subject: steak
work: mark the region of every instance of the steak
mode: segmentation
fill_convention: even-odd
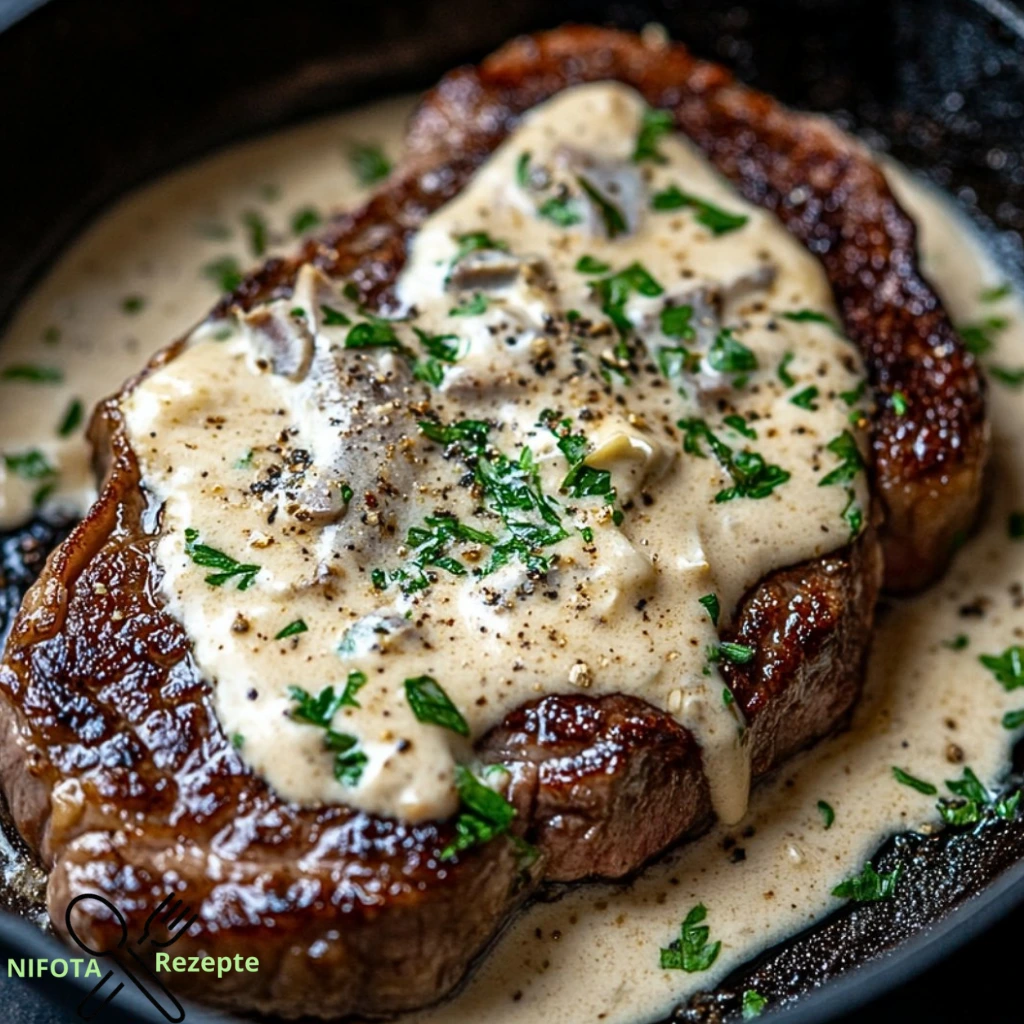
[[[116,398],[100,406],[91,426],[102,494],[27,595],[0,666],[0,779],[18,827],[47,867],[49,913],[63,933],[67,903],[83,891],[105,896],[138,936],[168,891],[177,894],[197,917],[173,948],[174,955],[258,956],[261,970],[203,985],[201,974],[178,975],[181,991],[228,1007],[286,1016],[391,1013],[424,1005],[450,992],[515,909],[547,882],[623,877],[712,819],[700,748],[684,726],[640,700],[625,696],[549,696],[517,709],[477,745],[480,759],[508,767],[515,834],[539,850],[532,863],[502,837],[442,861],[455,822],[402,823],[339,805],[308,808],[286,802],[246,767],[216,718],[212,693],[191,657],[188,635],[158,600],[155,523]],[[455,195],[529,107],[572,83],[614,77],[675,114],[676,122],[749,197],[771,209],[823,260],[850,335],[861,345],[879,400],[874,426],[878,509],[856,541],[832,555],[770,574],[745,596],[725,636],[757,651],[749,663],[721,666],[748,726],[754,774],[763,776],[791,754],[841,725],[858,696],[886,548],[889,581],[897,588],[920,586],[941,569],[955,532],[967,528],[976,508],[987,440],[983,392],[976,367],[914,263],[914,229],[864,152],[824,121],[789,112],[676,46],[650,47],[634,35],[571,27],[511,44],[478,68],[457,71],[426,97],[411,126],[411,161],[360,210],[339,216],[292,260],[270,260],[221,305],[221,311],[287,294],[303,261],[356,283],[367,306],[387,310],[410,237],[427,216]],[[99,903],[73,910],[74,933],[95,950],[115,946],[121,929]],[[911,413],[898,420],[888,397],[896,388],[908,395]],[[175,357],[180,342],[157,357],[146,372]]]

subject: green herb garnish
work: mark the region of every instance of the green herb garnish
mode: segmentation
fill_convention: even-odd
[[[864,462],[855,438],[850,432],[844,430],[841,434],[828,443],[827,449],[838,457],[841,461],[840,465],[831,471],[819,481],[819,486],[826,486],[850,483],[864,467]]]
[[[597,208],[604,223],[606,234],[610,240],[628,232],[628,226],[625,217],[619,207],[613,203],[590,182],[582,176],[577,176],[577,181],[580,187]]]
[[[971,768],[966,767],[960,780],[946,780],[946,786],[957,799],[942,798],[936,807],[946,824],[959,825],[976,824],[989,814],[1007,820],[1014,818],[1019,804],[1021,795],[1019,791],[1008,797],[995,799],[977,777]]]
[[[436,680],[432,676],[425,675],[405,680],[404,686],[408,704],[419,722],[440,726],[465,737],[469,737],[470,731],[469,726],[465,719]]]
[[[717,334],[708,352],[707,359],[710,366],[717,371],[724,373],[746,374],[759,368],[755,353],[736,339],[731,329],[723,327]],[[738,377],[733,382],[737,387],[742,383],[743,377]]]
[[[692,323],[693,307],[688,305],[680,306],[666,306],[661,311],[659,320],[661,332],[668,337],[680,340],[692,340],[696,337],[695,330]]]
[[[594,282],[592,286],[596,297],[600,300],[602,310],[611,320],[621,334],[625,335],[632,330],[632,325],[625,313],[625,305],[633,291],[648,298],[663,295],[663,288],[640,263],[634,262],[624,269],[610,276]]]
[[[817,808],[823,819],[823,827],[827,830],[831,828],[835,820],[835,811],[829,803],[820,799],[817,803]]]
[[[731,213],[709,202],[684,191],[674,185],[652,196],[652,207],[655,211],[664,212],[687,208],[695,210],[695,218],[697,222],[708,229],[717,237],[741,228],[750,220],[747,215]]]
[[[347,326],[351,324],[351,320],[347,315],[337,308],[327,304],[321,304],[320,309],[322,317],[322,322],[324,326]],[[346,342],[346,347],[350,347],[347,341]],[[299,310],[297,312],[301,313],[303,311]]]
[[[139,295],[130,295],[122,299],[121,306],[122,311],[130,316],[139,313],[144,307],[146,303],[145,298]]]
[[[805,308],[800,310],[786,311],[779,314],[781,318],[792,322],[803,323],[819,323],[827,326],[838,335],[842,336],[842,331],[838,323],[831,317],[821,312]]]
[[[905,416],[909,408],[909,403],[905,394],[901,390],[896,390],[891,393],[890,398],[891,404],[895,414],[899,417]]]
[[[909,787],[925,795],[934,795],[938,792],[937,787],[932,784],[913,776],[904,770],[896,766],[892,766],[892,773],[897,782],[901,784]]]
[[[860,874],[841,883],[832,890],[832,895],[840,898],[849,899],[859,902],[872,902],[889,898],[894,894],[898,880],[902,872],[902,865],[897,866],[892,872],[879,874],[869,862],[863,868]]]
[[[815,401],[819,396],[819,390],[815,385],[810,385],[799,392],[790,399],[790,403],[800,408],[810,411],[817,411],[819,407]]]
[[[706,457],[700,442],[706,441],[718,461],[734,481],[734,486],[719,491],[715,498],[716,503],[722,503],[741,497],[756,499],[766,498],[776,488],[790,479],[789,472],[776,465],[767,463],[761,455],[747,450],[736,452],[717,437],[702,419],[679,420],[677,426],[685,432],[683,443],[684,451],[698,457]]]
[[[601,274],[606,273],[611,269],[610,265],[601,261],[590,255],[583,255],[577,261],[575,265],[575,270],[580,273],[585,274]]]
[[[979,656],[980,663],[990,670],[1001,685],[1008,692],[1024,686],[1024,646],[1014,645],[1007,648],[1001,655],[991,654],[984,654]]]
[[[353,172],[361,185],[370,186],[387,177],[391,172],[392,164],[379,145],[367,144],[354,144],[349,147],[348,154],[349,162]]]
[[[233,292],[240,286],[243,280],[242,272],[237,259],[233,256],[227,255],[209,262],[202,267],[202,275],[216,284],[221,292]]]
[[[58,427],[58,434],[62,437],[67,437],[74,433],[82,424],[84,417],[84,409],[83,404],[80,399],[75,398],[70,401],[67,407]]]
[[[257,211],[250,210],[242,214],[242,222],[248,233],[249,247],[254,257],[260,257],[265,254],[267,247],[267,237],[268,233],[266,221]]]
[[[538,207],[537,212],[540,217],[550,221],[560,227],[569,227],[582,222],[582,216],[578,208],[577,200],[571,196],[556,196],[548,199]]]
[[[33,449],[20,453],[4,453],[3,458],[7,471],[25,480],[32,481],[44,480],[57,476],[57,470],[48,461],[43,452],[38,449]]]
[[[662,969],[680,969],[690,973],[704,971],[711,967],[719,955],[722,942],[708,943],[710,929],[701,923],[708,917],[706,907],[702,904],[698,904],[689,911],[681,926],[679,938],[660,950],[660,965]]]
[[[275,635],[275,640],[280,640],[288,638],[304,633],[308,631],[308,626],[301,618],[292,622],[286,626]]]
[[[516,815],[515,809],[503,796],[476,778],[470,770],[462,765],[455,765],[455,781],[462,809],[455,822],[456,838],[440,852],[440,860],[447,861],[466,849],[486,843],[507,832]]]
[[[488,309],[488,300],[482,293],[476,293],[472,298],[461,302],[458,306],[454,307],[449,310],[449,315],[454,316],[474,316],[483,314]]]
[[[968,351],[977,356],[988,354],[995,346],[995,335],[1006,329],[1010,322],[1006,318],[997,316],[986,318],[980,321],[961,326],[958,331]]]
[[[301,235],[306,233],[319,225],[322,221],[321,216],[317,210],[311,206],[307,206],[301,208],[294,213],[291,219],[291,229],[294,235]]]
[[[45,384],[57,384],[63,381],[64,375],[61,369],[34,364],[12,364],[0,370],[0,381],[23,382]]]
[[[796,382],[795,378],[789,372],[789,367],[795,357],[794,352],[786,352],[780,362],[777,373],[778,378],[785,387],[792,387]]]
[[[754,989],[748,989],[744,991],[742,998],[742,1016],[743,1020],[751,1020],[760,1016],[763,1012],[768,1002],[767,998],[763,996]]]
[[[194,529],[188,527],[185,531],[185,552],[197,566],[220,570],[205,576],[205,582],[212,586],[220,586],[232,579],[236,579],[238,590],[245,591],[252,585],[261,569],[258,565],[241,563],[224,553],[207,545],[198,543],[199,533]]]
[[[1007,297],[1012,293],[1012,288],[1009,282],[1005,282],[1000,285],[984,289],[979,294],[980,301],[985,302],[995,302]]]
[[[704,607],[713,625],[717,627],[720,615],[720,604],[717,595],[712,592],[703,596],[698,599],[699,603]]]
[[[636,162],[649,161],[664,165],[666,159],[658,149],[658,144],[663,137],[673,129],[673,118],[671,113],[666,110],[651,108],[646,108],[643,113],[632,159]]]
[[[1024,725],[1024,709],[1021,709],[1005,713],[1002,719],[1002,725],[1005,729],[1012,730],[1016,729]]]

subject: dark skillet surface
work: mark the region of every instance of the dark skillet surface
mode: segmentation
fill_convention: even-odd
[[[389,90],[422,86],[457,61],[474,59],[516,32],[569,20],[608,21],[629,29],[657,19],[698,53],[731,65],[743,79],[803,108],[823,110],[952,191],[988,232],[1009,273],[1021,278],[1024,222],[1024,41],[972,0],[757,0],[743,6],[700,0],[678,3],[545,3],[535,0],[492,6],[461,0],[379,6],[313,1],[290,13],[271,3],[191,0],[145,5],[129,0],[52,0],[0,36],[0,66],[14,86],[0,90],[5,150],[20,157],[0,161],[0,188],[9,201],[0,212],[0,321],[28,283],[92,213],[132,184],[220,143]],[[742,989],[752,986],[778,1003],[910,938],[910,945],[805,999],[788,1017],[794,1020],[959,1019],[980,1014],[987,1021],[1020,1021],[1013,976],[994,969],[1002,950],[1018,948],[1024,891],[1024,822],[994,824],[978,832],[890,842],[876,865],[906,864],[897,900],[841,911],[815,930],[766,955],[676,1016],[685,1021],[714,1021],[736,1010]],[[61,533],[61,524],[35,523],[30,530],[0,537],[0,638],[21,592]],[[77,997],[53,1009],[40,996],[73,996],[71,984],[12,982],[0,969],[0,1012],[15,1024],[72,1020]],[[14,956],[45,955],[46,938],[29,924],[0,918],[0,944]],[[1011,915],[913,983],[906,979],[938,956],[946,956],[1005,911]],[[841,1016],[856,1004],[903,983],[870,1009]],[[117,998],[127,1021],[150,1019],[122,995]],[[949,911],[976,896],[968,906],[948,917]],[[11,903],[0,884],[0,907]],[[938,920],[931,937],[919,933]]]

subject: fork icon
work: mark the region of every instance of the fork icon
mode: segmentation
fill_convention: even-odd
[[[97,958],[111,956],[122,949],[164,997],[159,1002],[130,968],[119,962],[118,967],[155,1008],[172,1024],[178,1024],[186,1018],[184,1009],[132,947],[127,945],[128,931],[124,918],[115,906],[102,896],[86,893],[75,897],[68,905],[65,916],[68,933],[82,949]],[[166,948],[177,941],[197,919],[197,915],[179,899],[169,906],[173,894],[168,894],[146,919],[142,935],[135,944],[142,947],[148,941],[155,947]],[[121,933],[119,941],[109,949],[93,950],[75,932],[72,922],[72,912],[75,906],[84,900],[93,900],[103,904],[120,925]],[[93,998],[98,996],[115,973],[112,968],[103,976],[83,999],[77,1008],[78,1015],[85,1021],[92,1021],[102,1009],[114,999],[125,985],[120,981],[97,1005],[92,1005]],[[151,940],[151,931],[158,925],[162,926],[171,937],[164,941]]]

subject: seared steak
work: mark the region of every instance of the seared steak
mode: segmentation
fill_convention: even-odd
[[[544,881],[623,876],[711,819],[700,750],[688,730],[634,697],[551,696],[518,709],[478,745],[481,759],[510,766],[517,833],[540,849],[530,864],[503,838],[440,860],[455,831],[452,821],[409,825],[337,806],[303,808],[282,800],[245,767],[214,714],[212,693],[191,659],[188,636],[157,600],[154,524],[116,400],[94,418],[92,436],[104,482],[101,497],[27,596],[0,667],[3,725],[0,760],[3,787],[19,827],[50,870],[48,905],[59,930],[69,900],[81,892],[101,893],[118,906],[135,935],[169,889],[199,916],[174,953],[259,956],[258,974],[232,974],[207,990],[181,974],[183,990],[230,1006],[288,1016],[389,1013],[426,1004],[451,990],[507,916]],[[652,104],[663,106],[748,196],[777,211],[787,227],[819,254],[837,293],[848,331],[862,346],[879,398],[875,447],[893,585],[918,586],[940,569],[953,533],[968,526],[976,505],[986,441],[983,397],[976,369],[914,265],[913,228],[862,151],[822,121],[788,112],[677,47],[650,50],[633,35],[569,28],[511,45],[476,70],[458,71],[427,97],[414,123],[410,166],[361,210],[338,218],[294,260],[269,262],[226,301],[246,308],[271,295],[288,293],[299,264],[306,261],[356,282],[370,307],[386,308],[411,235],[430,213],[455,195],[525,109],[572,82],[614,77],[638,88]],[[756,649],[754,661],[722,667],[747,721],[756,775],[840,725],[857,697],[883,565],[873,523],[847,550],[769,575],[744,598],[729,636]],[[96,949],[111,944],[120,927],[82,904],[75,911],[75,931]],[[910,397],[911,415],[898,421],[885,396],[898,387]]]

